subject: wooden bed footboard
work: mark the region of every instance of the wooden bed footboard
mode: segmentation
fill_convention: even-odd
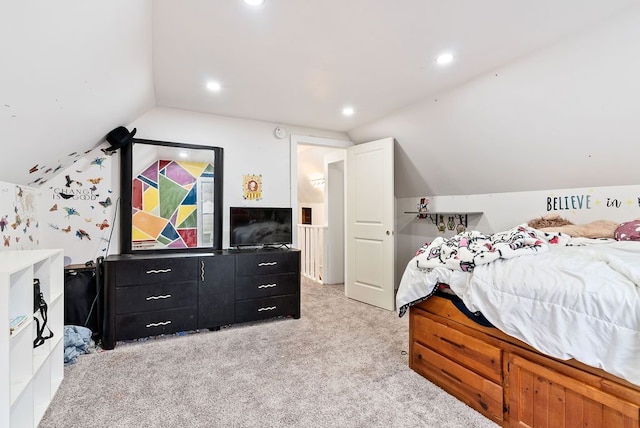
[[[575,426],[640,428],[640,387],[603,371],[580,363],[574,360],[562,361],[543,355],[524,343],[493,328],[483,327],[466,317],[447,299],[435,296],[410,308],[409,341],[409,364],[412,369],[503,427],[542,427],[555,428]]]

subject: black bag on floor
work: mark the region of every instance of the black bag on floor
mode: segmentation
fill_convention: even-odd
[[[100,315],[101,313],[97,274],[97,270],[96,266],[92,265],[88,266],[65,268],[64,279],[64,324],[80,326],[88,328],[92,331],[94,339],[101,334],[101,324]]]

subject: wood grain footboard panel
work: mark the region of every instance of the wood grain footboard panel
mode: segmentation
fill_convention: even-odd
[[[542,354],[524,343],[493,328],[483,327],[466,317],[447,299],[435,296],[410,308],[409,335],[410,367],[495,422],[505,427],[525,427],[558,428],[575,426],[640,428],[640,387],[603,371],[574,361],[561,361]]]

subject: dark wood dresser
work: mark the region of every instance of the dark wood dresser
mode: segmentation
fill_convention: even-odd
[[[198,254],[150,254],[112,255],[104,260],[104,319],[102,348],[113,349],[117,341],[201,329],[216,329],[226,325],[282,316],[300,317],[300,251],[293,249],[264,250],[222,251]]]

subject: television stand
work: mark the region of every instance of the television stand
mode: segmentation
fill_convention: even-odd
[[[117,341],[130,340],[151,336],[203,329],[216,330],[223,326],[278,317],[300,318],[300,251],[296,249],[278,248],[253,248],[249,250],[233,249],[208,253],[137,254],[109,255],[104,262],[104,278],[105,304],[102,349],[113,349]]]

